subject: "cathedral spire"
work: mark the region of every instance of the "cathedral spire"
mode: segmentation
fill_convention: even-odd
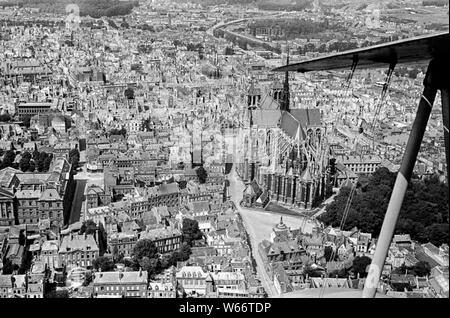
[[[290,97],[289,78],[289,74],[287,70],[285,73],[285,78],[283,90],[283,99],[281,103],[281,110],[284,111],[290,111]],[[289,61],[290,55],[289,57],[290,52],[288,44],[286,44],[287,56],[286,66],[287,65],[289,65]]]

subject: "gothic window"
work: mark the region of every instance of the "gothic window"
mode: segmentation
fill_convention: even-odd
[[[266,153],[269,157],[271,154],[271,143],[272,137],[272,133],[270,130],[267,132],[266,139]]]
[[[309,145],[312,146],[313,142],[313,132],[310,128],[308,131],[307,129],[307,137]]]
[[[316,135],[318,143],[320,144],[321,142],[322,134],[321,129],[317,129],[316,131]]]

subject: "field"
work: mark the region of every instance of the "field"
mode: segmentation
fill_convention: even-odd
[[[59,14],[63,14],[67,13],[67,10],[75,5],[79,7],[79,12],[81,16],[90,16],[96,18],[103,16],[112,16],[125,15],[131,13],[132,9],[139,4],[137,1],[119,0],[5,0],[7,1],[0,2],[0,4],[4,6],[11,5],[17,5],[23,7],[38,8],[44,12]]]
[[[438,24],[447,25],[447,31],[448,29],[449,21],[448,10],[441,7],[423,7],[410,10],[401,9],[397,10],[389,10],[386,12],[386,16],[393,20],[409,20],[416,23],[425,24]]]

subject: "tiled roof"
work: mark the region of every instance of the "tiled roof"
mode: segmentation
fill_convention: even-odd
[[[409,234],[404,234],[400,235],[394,235],[393,241],[396,243],[401,242],[411,242],[411,238]]]
[[[42,252],[43,251],[58,250],[58,245],[59,245],[57,240],[50,240],[48,241],[44,241],[41,247]]]
[[[196,277],[206,278],[207,274],[203,269],[202,267],[198,266],[184,266],[176,273],[176,277],[178,278],[185,277],[192,277],[195,272]],[[183,274],[185,275],[187,276],[183,276]]]
[[[300,123],[303,128],[305,128],[308,126],[320,126],[321,124],[321,117],[320,110],[316,108],[312,109],[306,108],[304,109],[294,109],[290,110],[290,112],[295,119]]]
[[[7,168],[0,170],[0,186],[3,187],[9,187],[12,179],[16,173],[21,173],[21,171],[16,169],[10,168],[12,167],[7,167]]]
[[[280,106],[279,103],[270,96],[270,94],[266,94],[262,99],[260,102],[259,107],[263,110],[279,110]]]
[[[0,287],[11,287],[11,275],[0,275]]]
[[[158,194],[161,195],[166,195],[178,193],[180,192],[179,188],[177,183],[171,183],[167,184],[161,184],[158,188]]]
[[[47,189],[43,191],[40,197],[40,200],[47,201],[57,201],[62,199],[56,189]]]
[[[206,211],[210,212],[210,205],[208,201],[193,201],[195,202],[191,202],[188,204],[189,210],[191,210],[193,212]]]
[[[25,199],[40,198],[41,196],[41,191],[39,190],[21,190],[17,192],[16,193],[16,197],[19,199]]]
[[[20,181],[21,184],[41,184],[45,182],[50,176],[50,173],[17,173],[16,175]]]
[[[289,241],[275,242],[267,246],[267,243],[264,243],[263,246],[266,245],[266,249],[268,253],[269,254],[273,254],[277,255],[281,253],[282,252],[287,253],[296,252],[300,251],[301,248],[295,240],[291,240],[293,241]]]
[[[294,138],[296,137],[299,129],[301,129],[298,121],[288,112],[283,112],[283,113],[280,120],[280,124],[281,128],[289,137]],[[305,138],[305,134],[301,131],[300,132],[300,138],[304,139]]]
[[[89,249],[91,251],[98,251],[99,249],[93,235],[68,235],[63,238],[59,251],[59,253],[65,253],[65,252],[78,250],[85,251]]]
[[[156,229],[150,230],[142,232],[141,231],[140,239],[158,240],[159,239],[181,236],[183,234],[177,229],[176,229],[156,228],[158,229]]]
[[[8,197],[12,199],[13,197],[14,199],[14,194],[11,192],[3,188],[0,188],[0,197],[4,197],[2,198]]]
[[[246,279],[245,278],[243,274],[238,272],[218,272],[217,274],[213,273],[212,272],[212,276],[215,281],[220,280],[238,280],[242,281]]]
[[[431,243],[425,243],[427,244],[423,244],[422,246],[425,250],[425,248],[431,252],[432,253],[436,255],[439,255],[439,248],[434,245]]]
[[[142,271],[122,272],[119,271],[115,272],[105,272],[95,273],[94,285],[113,284],[147,284],[148,272],[146,271]]]
[[[349,288],[349,284],[347,279],[345,278],[324,278],[312,277],[311,279],[312,287],[317,288],[324,286],[328,288]]]
[[[170,217],[170,212],[169,214],[168,207],[166,206],[158,206],[160,207],[156,207],[152,208],[155,209],[156,213],[162,217]]]

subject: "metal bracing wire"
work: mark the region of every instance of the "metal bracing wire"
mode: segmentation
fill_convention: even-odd
[[[344,211],[339,228],[341,232],[342,231],[343,231],[350,209],[353,199],[354,195],[356,191],[356,187],[357,183],[354,183],[350,191]],[[319,294],[319,298],[322,298],[324,294],[325,290],[326,283],[327,277],[325,277],[322,286],[321,290]],[[337,245],[336,247],[332,252],[330,259],[331,261],[335,258],[337,249]]]
[[[381,95],[379,102],[376,107],[374,114],[374,116],[371,127],[372,131],[372,149],[375,149],[375,142],[376,126],[379,119],[380,112],[385,98],[387,94],[388,90],[396,63],[394,62],[390,64],[390,65],[387,73],[385,82],[383,83],[383,87]]]

